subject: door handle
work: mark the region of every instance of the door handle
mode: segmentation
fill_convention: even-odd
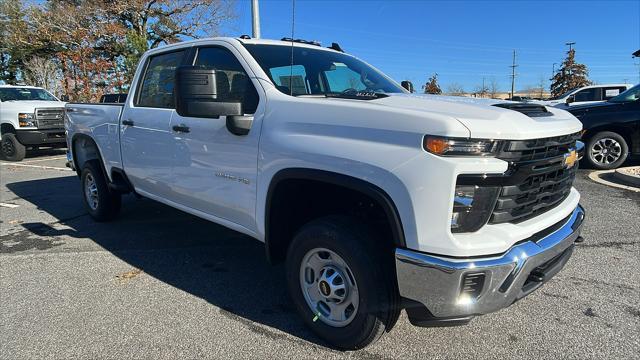
[[[181,125],[175,125],[171,128],[176,132],[188,133],[190,132],[190,128],[187,126],[183,124],[179,124]]]
[[[130,120],[123,120],[122,123],[122,125],[130,126],[134,126],[134,121]]]

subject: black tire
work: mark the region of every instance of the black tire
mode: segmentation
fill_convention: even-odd
[[[608,170],[617,168],[625,162],[629,154],[628,144],[624,138],[616,132],[604,131],[594,134],[587,142],[585,159],[586,158],[590,165],[594,168],[602,170]],[[617,160],[613,161],[615,157],[612,155],[616,153]],[[605,152],[604,156],[602,153],[603,149]],[[615,150],[615,153],[611,152]]]
[[[400,299],[397,288],[393,259],[393,250],[391,246],[384,247],[380,238],[362,223],[352,218],[339,216],[330,216],[315,220],[303,226],[295,236],[289,247],[287,257],[287,279],[290,295],[298,312],[306,324],[321,338],[333,347],[349,350],[361,349],[381,338],[384,333],[390,331],[397,321],[400,311]],[[346,263],[357,285],[359,304],[350,323],[342,327],[331,326],[318,319],[308,304],[302,289],[301,280],[301,266],[306,254],[318,248],[327,249],[339,255]]]
[[[110,190],[105,176],[100,163],[98,160],[90,160],[84,163],[81,173],[81,184],[82,196],[86,208],[92,218],[98,222],[102,222],[110,220],[116,217],[121,207],[121,194]],[[96,185],[93,189],[91,185]]]
[[[23,160],[26,155],[26,147],[19,142],[16,137],[14,133],[4,133],[1,138],[1,150],[2,156],[5,160],[12,161],[19,161]]]

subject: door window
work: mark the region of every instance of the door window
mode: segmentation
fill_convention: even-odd
[[[256,111],[259,100],[258,94],[248,75],[234,54],[222,47],[204,47],[199,49],[194,66],[202,66],[216,70],[218,98],[223,101],[241,101],[244,114],[252,114]]]
[[[626,90],[626,87],[605,87],[607,88],[603,88],[603,98],[604,100],[608,100],[618,95]]]
[[[149,58],[136,105],[143,107],[168,108],[174,108],[174,89],[176,68],[180,66],[186,51],[182,50],[158,55]]]
[[[588,88],[590,89],[586,89],[582,90],[575,94],[575,102],[597,101],[601,100],[601,89],[599,88]]]

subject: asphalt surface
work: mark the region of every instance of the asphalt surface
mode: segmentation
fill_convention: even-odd
[[[589,181],[586,170],[580,170],[576,183],[588,215],[583,233],[586,241],[578,246],[566,268],[542,288],[507,309],[474,319],[468,326],[447,328],[415,328],[403,314],[395,328],[376,344],[359,352],[342,352],[330,349],[304,327],[287,298],[283,266],[271,267],[266,261],[262,244],[243,235],[154,202],[129,196],[123,199],[123,210],[117,220],[104,224],[94,223],[83,209],[77,176],[64,167],[64,151],[40,153],[18,164],[0,163],[0,359],[45,358],[268,358],[448,358],[457,359],[512,358],[639,359],[640,342],[640,193],[608,187]]]

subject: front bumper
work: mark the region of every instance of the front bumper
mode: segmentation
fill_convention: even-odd
[[[426,307],[427,314],[435,320],[442,319],[463,319],[475,315],[486,314],[507,307],[519,299],[529,294],[551,278],[563,268],[573,251],[574,243],[579,236],[585,215],[584,210],[579,204],[570,215],[557,224],[534,235],[513,246],[505,254],[489,257],[457,259],[431,255],[405,249],[398,248],[395,255],[398,285],[401,296]]]
[[[59,146],[63,146],[66,144],[65,135],[65,130],[62,128],[58,129],[36,130],[16,130],[16,137],[19,142],[24,145],[40,145]]]

